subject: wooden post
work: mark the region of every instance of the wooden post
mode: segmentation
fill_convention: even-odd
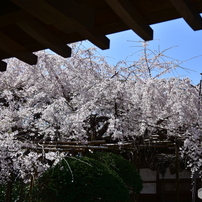
[[[21,178],[20,187],[20,191],[19,196],[20,194],[19,198],[19,202],[23,202],[24,195],[23,191],[24,193],[24,183],[22,179]]]
[[[192,179],[192,202],[195,202],[196,200],[196,185],[197,173],[198,175],[197,171],[195,171],[193,176]]]
[[[156,175],[156,200],[159,201],[160,201],[161,195],[160,191],[158,190],[160,190],[159,185],[159,181],[160,183],[159,178],[159,171],[157,168]]]
[[[6,202],[12,202],[12,193],[13,179],[13,175],[11,172],[11,176],[10,179],[7,184],[6,196],[5,201]]]
[[[28,202],[31,202],[32,200],[32,193],[34,185],[34,178],[33,174],[31,174],[30,179],[31,179],[30,184],[30,186],[28,196]]]
[[[135,157],[133,154],[133,160],[132,158],[133,162],[134,166],[135,165],[138,172],[140,175],[140,164],[139,166],[140,160],[139,162],[140,159],[138,155],[139,151],[138,153],[138,150],[135,151]],[[135,202],[139,202],[139,194],[136,194],[133,189],[133,201]],[[134,154],[134,151],[133,152]]]
[[[176,144],[175,148],[176,156],[176,202],[180,202],[179,199],[179,156],[178,145],[176,141],[175,140]]]

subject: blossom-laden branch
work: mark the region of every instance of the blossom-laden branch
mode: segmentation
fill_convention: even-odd
[[[164,74],[178,67],[178,63],[159,59],[164,56],[164,52],[156,54],[152,52],[153,56],[149,55],[144,46],[143,56],[137,61],[127,66],[127,62],[121,62],[114,66],[108,64],[103,57],[96,55],[96,51],[93,47],[87,50],[78,49],[73,43],[72,48],[73,52],[71,58],[65,59],[59,56],[45,52],[37,52],[39,60],[37,66],[29,66],[15,59],[8,59],[8,70],[0,75],[0,135],[1,155],[0,164],[1,182],[7,181],[12,172],[21,178],[26,180],[30,174],[36,173],[38,175],[48,168],[51,161],[60,159],[60,154],[56,152],[46,153],[37,153],[25,148],[26,143],[49,141],[81,141],[101,139],[108,141],[121,141],[131,139],[135,141],[136,137],[148,137],[155,133],[165,136],[167,138],[172,137],[187,138],[191,128],[201,125],[201,113],[198,98],[198,87],[192,85],[189,79],[170,78],[160,77]],[[202,132],[198,132],[198,138]],[[186,145],[188,140],[184,140]],[[189,148],[185,146],[185,151]],[[190,155],[189,150],[186,154]]]

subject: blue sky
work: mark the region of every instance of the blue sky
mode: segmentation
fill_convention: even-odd
[[[183,67],[192,70],[187,72],[181,69],[178,69],[173,76],[180,76],[188,77],[192,80],[193,84],[198,84],[201,78],[202,68],[202,30],[197,31],[193,31],[186,22],[182,19],[174,20],[156,24],[151,26],[154,31],[154,40],[149,42],[149,48],[152,50],[156,50],[160,49],[162,51],[168,48],[173,47],[165,53],[166,55],[173,58],[182,61],[190,60],[182,64]],[[121,60],[125,60],[128,56],[132,55],[128,60],[138,60],[138,54],[132,54],[141,49],[138,41],[142,41],[142,39],[132,31],[131,30],[112,34],[107,36],[110,40],[110,50],[102,50],[98,49],[99,54],[106,56],[109,63],[114,64]],[[93,46],[88,41],[85,46]],[[197,58],[190,59],[194,57]]]

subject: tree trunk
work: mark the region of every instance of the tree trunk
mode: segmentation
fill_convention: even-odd
[[[7,186],[6,195],[5,202],[12,202],[12,190],[13,180],[11,175],[11,178],[9,182],[8,181]]]

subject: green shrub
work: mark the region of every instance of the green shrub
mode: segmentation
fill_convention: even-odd
[[[42,177],[38,181],[37,185],[35,188],[34,195],[33,199],[38,202],[75,202],[79,201],[88,202],[94,202],[98,201],[109,202],[129,202],[129,196],[128,189],[120,176],[108,166],[92,158],[86,157],[80,158],[70,158],[64,159],[54,167],[45,172]]]
[[[114,153],[100,152],[95,152],[97,153],[89,154],[89,157],[93,158],[99,161],[107,166],[111,169],[115,171],[123,180],[129,189],[132,188],[134,189],[135,193],[140,193],[143,187],[141,177],[134,165],[130,162],[124,158],[120,155],[112,154]]]

